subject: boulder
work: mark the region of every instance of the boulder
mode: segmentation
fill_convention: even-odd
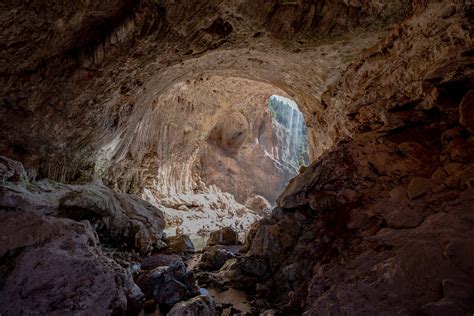
[[[216,314],[215,306],[214,302],[210,296],[205,295],[201,295],[187,301],[176,304],[170,311],[167,315],[170,316],[184,316],[182,315],[191,316],[215,316]]]
[[[0,182],[10,181],[15,182],[25,181],[27,178],[26,173],[21,163],[3,156],[0,156]]]
[[[207,246],[220,245],[237,245],[238,243],[238,234],[236,231],[229,227],[225,227],[223,228],[218,230],[211,233],[210,237],[207,243]]]
[[[145,201],[132,195],[114,192],[100,184],[91,183],[86,185],[76,186],[62,196],[59,202],[58,216],[61,216],[81,220],[87,219],[93,224],[103,241],[113,243],[124,243],[131,247],[136,249],[142,253],[147,253],[154,249],[162,249],[165,245],[162,239],[162,233],[165,225],[163,213],[157,208]]]
[[[220,269],[225,263],[229,259],[234,258],[234,255],[224,247],[220,245],[216,245],[206,248],[200,259],[199,265],[198,266],[200,270],[214,271]]]
[[[193,274],[186,271],[186,266],[180,257],[176,256],[162,255],[157,255],[150,259],[145,260],[143,266],[147,267],[156,266],[153,270],[143,273],[137,279],[137,284],[142,290],[147,300],[154,299],[159,305],[165,309],[169,309],[176,303],[190,298],[198,294],[199,290],[196,285]]]
[[[0,281],[2,285],[0,292],[0,315],[62,315],[81,314],[86,315],[135,314],[140,311],[144,295],[135,284],[130,273],[101,252],[97,236],[88,221],[78,222],[68,219],[50,217],[22,211],[6,212],[0,211],[0,256],[1,260],[0,267],[1,274]]]
[[[255,288],[255,285],[262,279],[270,273],[269,263],[267,259],[255,256],[246,256],[246,257],[230,259],[225,264],[220,271],[218,275],[228,280],[231,286],[240,289],[250,289]]]
[[[162,211],[149,203],[133,195],[115,192],[102,184],[94,182],[78,185],[69,185],[47,180],[28,183],[20,180],[26,177],[21,163],[5,158],[0,158],[0,177],[9,181],[1,183],[0,198],[0,208],[33,211],[40,214],[46,214],[81,221],[88,220],[99,235],[101,242],[123,247],[132,248],[142,253],[147,253],[155,249],[160,249],[166,246],[162,239],[165,222]]]
[[[166,251],[167,253],[176,254],[186,254],[193,253],[195,252],[195,248],[193,243],[189,237],[189,236],[184,234],[182,235],[172,236],[167,238],[166,241],[167,246]]]
[[[153,255],[144,259],[143,260],[140,265],[142,270],[152,270],[155,268],[163,266],[168,266],[172,264],[173,262],[180,261],[182,262],[182,260],[179,256],[175,255],[161,254],[156,254],[158,255]]]

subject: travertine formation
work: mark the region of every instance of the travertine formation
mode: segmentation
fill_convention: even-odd
[[[0,253],[0,314],[137,314],[143,307],[151,312],[157,305],[171,315],[214,315],[225,310],[196,286],[241,289],[250,294],[248,313],[270,315],[394,315],[465,315],[474,312],[474,215],[474,142],[473,5],[468,1],[385,0],[287,1],[276,0],[158,1],[150,0],[64,1],[44,2],[7,0],[0,4],[0,229],[3,249]],[[287,185],[271,215],[266,216],[268,201],[273,202],[291,175],[278,162],[277,143],[265,102],[273,93],[295,99],[306,119],[312,163]],[[196,269],[198,285],[177,252],[186,257],[191,250],[189,239],[180,233],[206,233],[228,225],[241,234],[248,233],[240,255],[222,245],[209,245]],[[166,225],[179,236],[168,240],[163,232]]]

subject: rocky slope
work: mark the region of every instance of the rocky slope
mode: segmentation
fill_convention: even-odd
[[[325,109],[323,115],[329,134],[341,139],[340,143],[292,181],[278,201],[278,207],[269,218],[260,221],[258,229],[254,230],[247,259],[242,259],[241,265],[257,260],[265,267],[254,273],[247,284],[242,282],[238,267],[226,271],[242,288],[260,282],[253,290],[272,306],[276,306],[285,314],[325,315],[358,314],[390,315],[398,314],[449,315],[466,315],[474,310],[472,266],[473,262],[473,203],[472,176],[473,150],[472,127],[467,118],[471,112],[473,80],[472,63],[472,7],[460,3],[420,3],[414,16],[389,33],[383,40],[364,54],[361,61],[350,66],[338,81],[330,87],[323,97]]]
[[[213,315],[221,311],[197,285],[244,289],[253,305],[248,313],[326,315],[359,314],[388,315],[399,314],[458,315],[473,314],[473,165],[474,159],[472,22],[474,9],[470,1],[264,1],[236,0],[226,1],[118,0],[93,3],[7,1],[0,4],[0,181],[1,236],[4,248],[0,253],[0,313],[5,314],[135,314],[143,308],[153,310],[157,304],[172,315],[188,313]],[[240,256],[224,247],[212,246],[202,267],[221,271],[198,275],[198,285],[180,257],[167,254],[176,246],[186,253],[190,242],[184,237],[164,238],[165,222],[179,228],[212,230],[224,225],[246,230],[263,214],[248,208],[263,209],[266,203],[258,194],[270,199],[277,197],[282,174],[271,151],[276,147],[264,101],[273,93],[293,98],[298,102],[307,122],[312,165],[290,182],[270,215],[251,227]],[[130,261],[141,262],[138,273]]]

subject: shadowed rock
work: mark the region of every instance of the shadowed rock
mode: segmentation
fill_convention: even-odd
[[[0,247],[1,269],[0,314],[5,315],[34,314],[52,315],[79,314],[99,315],[122,314],[127,311],[133,314],[139,312],[143,299],[143,294],[133,281],[130,273],[102,254],[96,234],[88,222],[77,222],[67,219],[60,219],[22,211],[7,212],[0,211],[0,234],[3,241]]]

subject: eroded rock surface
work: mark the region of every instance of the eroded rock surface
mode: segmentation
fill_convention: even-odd
[[[159,249],[166,246],[162,239],[162,234],[165,224],[163,213],[149,203],[129,194],[117,193],[98,183],[92,183],[80,185],[67,185],[51,181],[35,181],[31,182],[25,178],[19,179],[15,174],[21,174],[22,166],[17,161],[18,169],[8,180],[19,180],[15,182],[5,182],[0,185],[0,209],[33,211],[37,213],[69,218],[77,221],[88,220],[99,235],[102,242],[135,249],[143,253],[147,253],[154,249]]]
[[[260,221],[253,231],[247,244],[248,255],[238,261],[240,267],[256,259],[269,262],[265,271],[251,274],[231,265],[227,267],[226,275],[236,282],[251,277],[245,285],[256,291],[256,283],[264,283],[267,288],[258,295],[285,314],[388,314],[458,315],[469,314],[474,310],[472,265],[474,254],[465,250],[473,247],[473,191],[470,184],[470,171],[474,159],[470,154],[473,141],[467,118],[459,114],[465,113],[470,91],[474,85],[472,69],[468,66],[472,61],[472,8],[460,2],[453,3],[416,3],[415,13],[366,54],[363,60],[350,66],[341,77],[323,96],[325,110],[322,116],[331,117],[328,133],[339,134],[341,142],[292,181],[278,200],[278,206],[269,218]],[[458,41],[446,40],[454,34]]]

